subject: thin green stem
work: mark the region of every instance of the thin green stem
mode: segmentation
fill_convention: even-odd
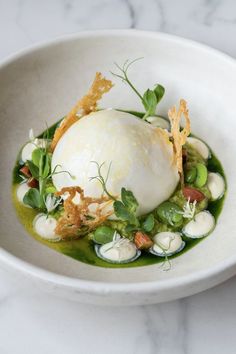
[[[103,189],[103,193],[104,193],[111,199],[115,201],[116,201],[116,198],[107,190],[107,186],[106,185],[109,177],[111,166],[111,161],[109,165],[107,174],[105,180],[102,174],[101,170],[105,163],[105,162],[99,165],[96,161],[91,161],[91,163],[95,163],[97,167],[98,175],[89,178],[90,181],[94,180],[98,180],[100,183]]]
[[[139,97],[142,101],[143,99],[143,97],[142,96],[134,86],[129,79],[126,73],[125,75],[125,80],[127,83]]]
[[[122,75],[112,72],[110,73],[113,75],[121,79],[128,84],[131,88],[138,96],[141,100],[141,101],[143,100],[143,96],[140,93],[135,87],[129,79],[127,73],[130,66],[135,62],[143,58],[137,58],[132,61],[126,60],[122,67],[115,63],[115,65],[122,74]]]

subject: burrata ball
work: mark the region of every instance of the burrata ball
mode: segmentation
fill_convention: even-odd
[[[158,205],[169,198],[177,186],[179,179],[177,168],[173,161],[173,146],[164,130],[156,127],[131,114],[114,110],[102,110],[90,114],[80,119],[69,128],[58,142],[52,157],[52,171],[57,166],[57,172],[66,171],[53,176],[53,182],[58,191],[64,187],[79,186],[83,188],[86,196],[99,197],[103,191],[101,184],[95,179],[90,178],[99,174],[96,163],[100,165],[104,163],[101,170],[103,176],[107,181],[106,186],[110,194],[119,197],[122,187],[132,191],[139,204],[137,214],[141,215],[150,212]],[[110,170],[107,176],[110,165]]]

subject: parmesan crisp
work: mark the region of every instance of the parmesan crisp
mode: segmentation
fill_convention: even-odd
[[[184,99],[180,99],[180,104],[178,109],[177,111],[175,106],[168,110],[168,116],[170,120],[171,126],[171,138],[173,139],[174,157],[174,161],[176,164],[179,173],[181,177],[181,183],[183,180],[183,170],[182,151],[182,147],[186,142],[187,138],[190,133],[191,130],[190,125],[190,121],[187,107],[187,103]],[[181,131],[181,126],[180,126],[182,114],[184,116],[185,120],[185,126]]]
[[[102,98],[103,94],[107,92],[111,89],[113,85],[111,81],[104,78],[100,72],[97,72],[94,80],[87,94],[79,100],[73,108],[67,115],[60,125],[56,130],[51,144],[51,151],[55,151],[54,150],[59,140],[72,124],[73,124],[80,118],[88,114],[97,110],[97,102]]]
[[[55,229],[55,233],[59,235],[64,239],[68,237],[78,237],[78,229],[85,227],[87,232],[88,232],[104,222],[114,211],[106,211],[106,209],[112,201],[108,196],[102,196],[99,198],[85,197],[83,189],[79,187],[66,187],[61,189],[61,191],[55,193],[56,196],[61,196],[67,193],[70,195],[64,200],[64,211],[61,217],[58,219],[56,228]],[[73,200],[77,193],[80,195],[80,200],[79,204],[75,204]]]

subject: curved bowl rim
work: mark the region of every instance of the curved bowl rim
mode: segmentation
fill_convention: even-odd
[[[206,280],[212,278],[217,275],[222,275],[221,279],[216,280],[213,285],[205,285],[203,290],[218,284],[232,276],[232,272],[228,272],[233,268],[233,274],[236,274],[236,256],[231,257],[207,269],[195,272],[189,275],[181,276],[171,279],[146,282],[130,283],[118,283],[93,281],[69,277],[45,270],[21,259],[13,255],[0,247],[0,262],[13,269],[19,271],[37,279],[55,285],[79,290],[93,294],[101,295],[108,292],[117,294],[127,292],[131,295],[141,293],[151,293],[176,289],[181,286],[188,285],[190,286],[198,283],[202,280]],[[0,70],[17,60],[31,53],[44,48],[50,47],[57,44],[81,38],[96,37],[115,37],[121,35],[127,37],[131,36],[135,38],[140,36],[164,40],[187,45],[196,49],[213,54],[227,63],[236,66],[236,60],[227,54],[220,51],[209,46],[195,41],[170,34],[159,32],[152,32],[132,29],[122,30],[112,30],[83,31],[76,33],[65,35],[46,41],[40,42],[15,52],[4,59],[0,61]],[[199,292],[194,290],[191,294]]]

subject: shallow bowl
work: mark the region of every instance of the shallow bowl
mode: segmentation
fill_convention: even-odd
[[[162,302],[190,295],[218,284],[236,273],[236,145],[235,132],[236,128],[235,107],[236,62],[231,58],[215,50],[191,41],[164,34],[127,30],[129,31],[106,31],[82,33],[37,46],[13,56],[0,65],[0,119],[1,123],[0,136],[1,157],[0,162],[1,204],[0,233],[0,262],[3,267],[28,280],[34,285],[58,295],[88,303],[108,305],[132,305]],[[107,76],[114,67],[114,62],[122,63],[127,59],[134,59],[140,57],[145,57],[131,69],[131,75],[141,91],[159,82],[165,86],[166,94],[158,113],[165,115],[169,107],[178,103],[180,98],[185,98],[189,103],[192,122],[192,131],[204,140],[208,142],[223,164],[227,178],[228,190],[224,208],[214,232],[188,252],[173,260],[171,270],[165,273],[159,264],[137,268],[119,269],[107,269],[96,267],[79,262],[56,252],[39,243],[27,234],[23,227],[17,220],[11,200],[11,174],[18,150],[27,139],[29,128],[33,128],[37,134],[45,129],[45,122],[50,125],[67,113],[79,97],[85,93],[96,71],[100,71]],[[106,107],[115,107],[140,110],[141,106],[136,98],[123,83],[116,81],[115,87],[103,100],[102,105]]]

